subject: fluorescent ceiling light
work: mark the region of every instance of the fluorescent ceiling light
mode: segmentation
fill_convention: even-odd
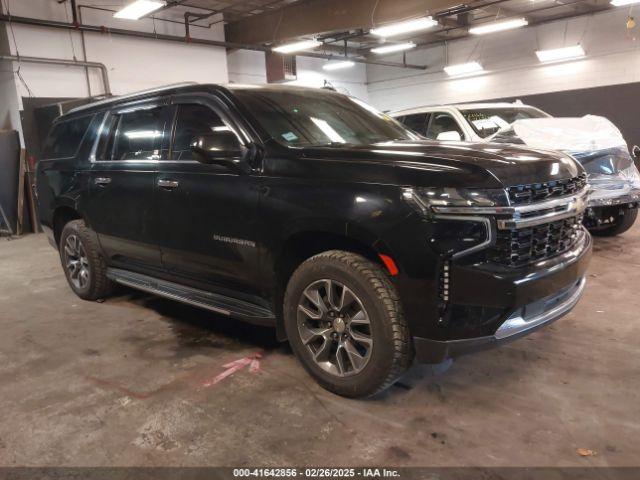
[[[400,22],[377,28],[371,29],[370,34],[383,37],[389,37],[427,29],[435,26],[439,23],[431,17],[423,17],[421,18]]]
[[[401,51],[408,50],[416,47],[416,44],[412,42],[405,42],[407,43],[392,44],[374,48],[371,49],[371,52],[377,54],[383,54]]]
[[[444,67],[446,73],[451,76],[456,76],[470,74],[480,72],[484,70],[481,64],[477,62],[470,62],[468,63],[451,65]]]
[[[322,68],[325,70],[329,71],[352,67],[355,65],[355,62],[348,60],[345,61],[331,62],[325,64]]]
[[[117,12],[113,16],[116,18],[137,20],[165,6],[165,1],[149,0],[137,0],[129,4]]]
[[[585,52],[581,45],[575,45],[573,46],[560,48],[556,49],[542,50],[536,51],[536,55],[541,62],[550,62],[569,59],[577,58],[585,56]]]
[[[609,3],[614,6],[625,6],[633,4],[640,3],[640,0],[613,0]]]
[[[322,43],[316,40],[304,40],[302,41],[282,45],[272,48],[272,52],[273,51],[280,53],[290,53],[298,51],[309,50],[317,47],[321,45]]]
[[[487,34],[495,32],[518,28],[528,25],[528,21],[524,18],[516,18],[518,19],[513,19],[489,23],[474,27],[469,29],[469,33],[477,35]]]

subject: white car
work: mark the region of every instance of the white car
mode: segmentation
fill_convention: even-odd
[[[503,128],[508,126],[517,120],[536,118],[547,118],[551,116],[534,107],[518,103],[477,103],[449,106],[423,107],[399,111],[390,114],[411,129],[430,139],[475,142],[483,141]]]
[[[605,118],[588,115],[580,118],[555,118],[537,108],[518,103],[480,103],[416,108],[395,112],[390,114],[411,129],[425,137],[434,140],[523,144],[533,148],[563,151],[579,161],[586,170],[591,188],[589,203],[583,224],[595,235],[608,236],[617,235],[629,229],[636,220],[640,203],[640,175],[624,139],[617,128]],[[633,147],[633,154],[637,157],[640,152],[639,147]]]

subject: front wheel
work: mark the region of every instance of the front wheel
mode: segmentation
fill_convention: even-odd
[[[285,294],[284,307],[285,328],[293,350],[307,371],[325,388],[337,394],[349,397],[364,397],[373,395],[389,387],[410,367],[413,357],[412,340],[402,312],[401,304],[396,289],[380,266],[362,256],[349,252],[335,250],[319,254],[302,263],[291,277]]]

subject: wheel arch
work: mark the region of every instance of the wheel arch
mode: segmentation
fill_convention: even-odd
[[[59,246],[61,233],[65,225],[72,220],[76,220],[83,219],[83,217],[73,205],[63,204],[54,209],[52,220],[52,227],[56,246]]]
[[[292,231],[286,236],[281,248],[274,259],[274,272],[276,279],[276,291],[274,301],[274,307],[276,315],[276,332],[278,339],[282,341],[286,340],[283,321],[283,305],[284,295],[289,279],[297,267],[307,259],[320,253],[331,250],[342,250],[359,254],[379,265],[389,274],[388,269],[380,256],[381,254],[393,257],[389,249],[382,240],[369,231],[354,224],[345,222],[341,224],[341,228],[330,228],[327,224],[322,228],[303,228]]]

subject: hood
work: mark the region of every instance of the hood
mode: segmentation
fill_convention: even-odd
[[[589,174],[610,175],[630,167],[633,163],[623,136],[613,123],[603,117],[588,115],[581,118],[560,117],[556,118],[527,119],[519,120],[502,129],[491,137],[488,141],[517,143],[531,147],[558,150],[569,154],[581,163]]]
[[[397,182],[408,185],[425,186],[439,186],[475,188],[500,188],[517,185],[572,178],[582,173],[582,168],[569,156],[559,152],[545,151],[502,144],[455,142],[422,141],[401,141],[362,146],[335,145],[323,147],[309,147],[301,149],[304,157],[309,159],[342,161],[361,165],[365,163],[369,165],[394,167]]]

